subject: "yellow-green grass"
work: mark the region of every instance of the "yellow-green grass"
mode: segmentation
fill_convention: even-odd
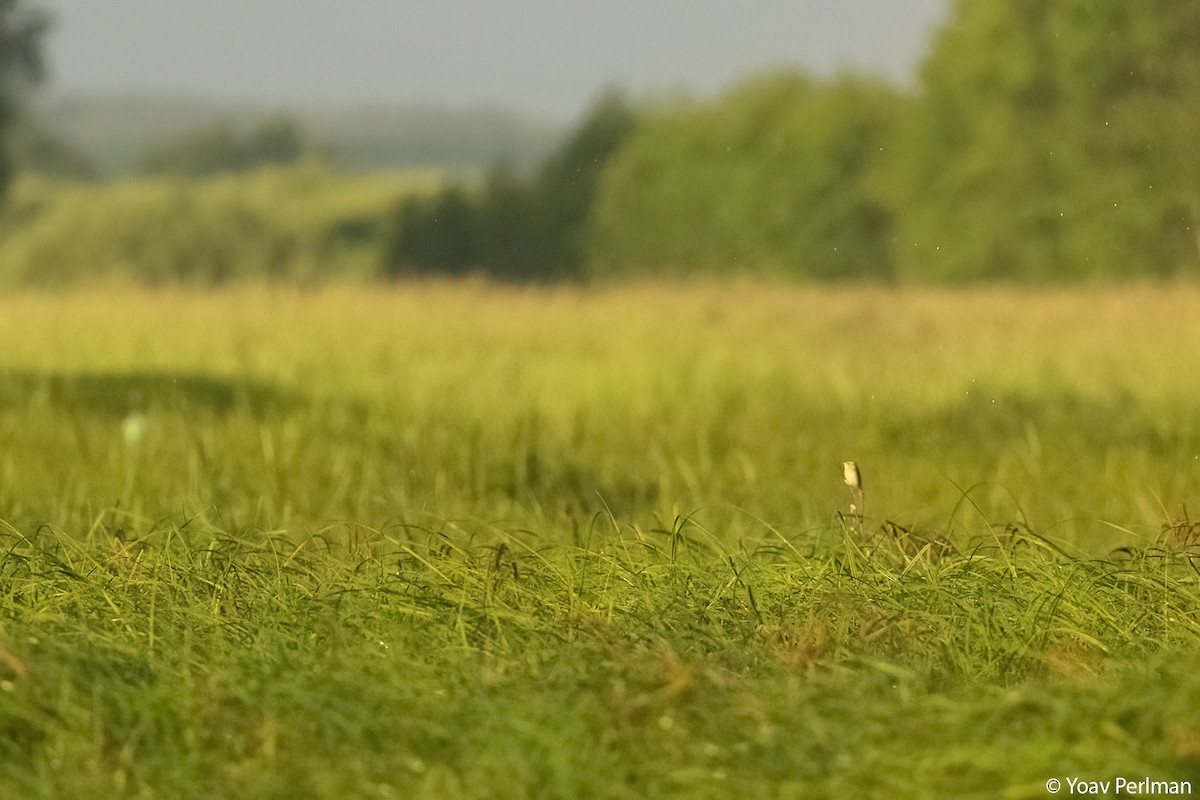
[[[345,797],[1043,796],[1047,778],[1136,776],[1196,781],[1200,774],[1198,643],[1195,504],[1199,481],[1200,288],[1140,286],[1064,291],[813,288],[745,283],[521,289],[465,282],[379,287],[104,290],[8,293],[0,302],[0,791],[15,796]],[[852,516],[840,464],[852,458],[863,468],[865,515]]]
[[[381,289],[330,288],[314,292],[252,287],[212,294],[176,290],[7,295],[0,308],[0,367],[16,377],[4,413],[6,492],[33,519],[63,522],[79,485],[47,478],[69,466],[90,504],[140,503],[149,516],[212,504],[217,473],[187,467],[198,451],[249,474],[227,489],[242,498],[223,511],[237,515],[262,505],[260,524],[291,527],[347,518],[377,524],[420,508],[439,516],[527,520],[604,500],[633,520],[655,512],[727,514],[733,508],[791,530],[827,523],[848,501],[839,477],[841,460],[856,458],[864,472],[871,519],[944,530],[957,506],[965,529],[1017,521],[1088,550],[1146,542],[1166,519],[1179,517],[1200,486],[1200,400],[1194,388],[1200,365],[1199,291],[1188,287],[1067,292],[802,289],[755,285],[525,290],[470,284],[423,284]],[[179,377],[208,384],[209,392],[264,393],[278,402],[259,414],[243,402],[215,410],[211,399],[170,388]],[[135,449],[121,445],[120,418],[139,409],[147,415],[146,437]],[[354,490],[313,492],[314,468],[320,465],[352,484]],[[48,378],[76,387],[62,403],[35,389]],[[139,487],[125,498],[115,489],[129,480]]]

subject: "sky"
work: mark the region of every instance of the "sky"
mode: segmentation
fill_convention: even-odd
[[[39,0],[57,20],[47,45],[52,91],[63,95],[90,93],[184,94],[220,100],[305,108],[368,104],[495,105],[554,120],[571,119],[607,87],[620,86],[639,96],[682,92],[707,97],[752,73],[769,67],[796,66],[821,75],[848,68],[885,74],[901,82],[910,78],[932,32],[947,13],[949,0],[415,0]]]

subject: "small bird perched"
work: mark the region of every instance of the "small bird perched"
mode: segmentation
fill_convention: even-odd
[[[850,460],[843,462],[843,471],[845,484],[855,490],[862,491],[862,482],[861,473],[855,461]]]
[[[861,516],[862,510],[865,505],[863,497],[863,484],[860,469],[854,460],[843,461],[843,470],[844,482],[851,489],[852,499],[850,507],[851,515]]]

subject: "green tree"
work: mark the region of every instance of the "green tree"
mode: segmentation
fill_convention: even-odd
[[[191,176],[201,176],[224,172],[242,172],[269,165],[293,163],[313,151],[309,147],[297,122],[289,116],[280,114],[268,117],[246,135],[239,135],[230,122],[220,122],[210,128],[183,135],[149,152],[142,160],[141,171],[152,174],[175,174]]]
[[[20,0],[0,0],[0,140],[7,144],[17,120],[19,109],[27,94],[45,75],[42,54],[42,40],[49,27],[49,17]],[[7,189],[13,175],[13,161],[7,146],[0,148],[0,193]]]
[[[397,212],[394,231],[387,247],[385,273],[392,277],[420,274],[464,275],[480,266],[480,222],[477,202],[461,187],[452,186],[434,198],[411,198],[401,203]]]
[[[14,126],[11,151],[14,165],[16,169],[54,177],[88,181],[97,179],[98,171],[86,155],[63,138],[41,126],[35,121],[26,118]]]
[[[201,176],[223,171],[238,171],[244,168],[240,144],[231,124],[222,121],[209,128],[179,136],[148,152],[141,160],[140,171],[149,174],[175,174],[191,176]]]
[[[241,144],[239,155],[243,169],[251,169],[266,165],[292,163],[302,158],[310,150],[297,120],[287,114],[277,114],[269,117],[259,124]]]
[[[887,86],[851,76],[823,83],[797,73],[780,73],[751,80],[713,103],[668,109],[644,125],[612,162],[602,184],[594,213],[592,269],[600,275],[644,270],[679,273],[749,271],[816,277],[887,277],[891,271],[889,210],[873,193],[872,177],[887,142],[893,119],[903,107],[903,99]]]
[[[506,162],[499,162],[489,173],[478,205],[480,265],[495,277],[512,280],[528,280],[541,277],[547,260],[546,233],[541,209],[534,191],[528,182],[521,179]]]
[[[941,280],[1006,277],[1060,280],[1133,273],[1172,274],[1197,264],[1197,231],[1200,226],[1195,138],[1200,109],[1200,5],[1188,0],[1147,0],[1138,4],[1112,0],[959,0],[924,65],[920,98],[896,149],[885,191],[898,214],[897,250],[904,275]]]
[[[556,280],[582,277],[590,219],[597,188],[607,163],[635,127],[635,113],[618,93],[604,95],[567,140],[530,178],[522,179],[504,162],[493,168],[480,190],[471,194],[456,185],[434,198],[412,199],[399,207],[385,253],[385,272],[392,275],[426,272],[457,274],[474,270],[505,280]]]
[[[601,178],[610,161],[635,131],[638,114],[618,91],[608,91],[595,103],[582,122],[563,144],[540,168],[534,186],[543,232],[544,247],[540,257],[542,272],[549,276],[580,276],[587,253],[590,220]]]

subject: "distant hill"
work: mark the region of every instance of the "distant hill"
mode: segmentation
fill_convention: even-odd
[[[226,122],[238,129],[250,129],[272,114],[283,112],[295,118],[308,138],[328,149],[339,163],[349,168],[367,170],[435,167],[468,170],[485,168],[502,159],[518,170],[538,162],[550,152],[564,132],[560,125],[534,120],[500,108],[451,108],[428,105],[351,107],[318,111],[224,103],[200,98],[127,95],[53,96],[40,102],[37,115],[41,126],[87,157],[104,178],[131,172],[146,152],[174,138]]]

